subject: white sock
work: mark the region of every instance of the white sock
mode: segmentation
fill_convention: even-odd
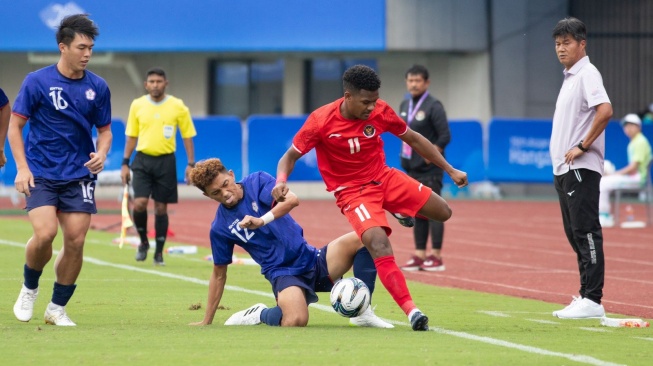
[[[412,317],[415,313],[421,311],[417,308],[416,308],[412,310],[411,310],[408,315],[409,322],[412,318]]]
[[[56,304],[55,304],[51,302],[48,305],[48,309],[51,310],[56,310],[64,307],[61,306]]]

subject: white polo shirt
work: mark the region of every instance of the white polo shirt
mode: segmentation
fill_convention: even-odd
[[[596,106],[603,103],[611,103],[604,87],[601,75],[597,68],[590,62],[589,57],[585,56],[573,65],[571,69],[563,71],[564,79],[557,101],[553,121],[550,149],[554,175],[561,175],[566,173],[571,169],[579,169],[584,168],[603,174],[605,143],[605,131],[591,145],[588,152],[575,159],[571,166],[565,163],[565,154],[579,143],[588,133],[593,123],[596,112]]]

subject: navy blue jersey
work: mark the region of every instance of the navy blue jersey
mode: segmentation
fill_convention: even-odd
[[[238,204],[230,209],[220,204],[211,227],[210,237],[214,264],[219,265],[231,264],[234,245],[238,245],[247,251],[251,256],[261,267],[261,272],[269,281],[281,275],[298,275],[309,271],[315,266],[317,255],[317,250],[306,242],[303,236],[303,230],[291,216],[287,214],[256,230],[243,229],[238,226],[238,222],[243,219],[245,215],[259,217],[270,211],[273,201],[271,192],[276,183],[276,179],[264,172],[256,172],[247,176],[240,183],[244,191],[244,196]]]
[[[6,106],[9,102],[8,98],[3,90],[0,87],[0,109],[1,109]]]
[[[29,120],[29,131],[25,145],[25,152],[29,168],[34,176],[54,180],[71,180],[83,178],[94,178],[84,164],[90,160],[90,153],[95,151],[91,127],[102,127],[111,124],[110,90],[103,79],[89,71],[85,71],[82,79],[70,79],[60,74],[55,64],[28,74],[21,87],[14,104],[13,113]]]

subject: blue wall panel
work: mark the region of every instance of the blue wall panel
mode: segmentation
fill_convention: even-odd
[[[287,150],[291,147],[293,138],[305,121],[306,116],[293,117],[271,116],[254,116],[249,118],[247,122],[249,138],[248,145],[249,172],[265,171],[274,176],[276,175],[278,161]],[[322,179],[317,168],[317,160],[314,148],[313,150],[298,160],[289,180],[294,181],[318,181]]]
[[[549,149],[552,124],[550,120],[497,120],[490,121],[489,134],[489,159],[487,173],[490,180],[498,182],[553,183],[553,175]],[[618,169],[627,165],[627,147],[629,140],[619,123],[615,121],[611,121],[606,128],[605,133],[606,145],[605,158],[613,163]],[[653,125],[643,125],[643,133],[649,140],[653,142]]]
[[[452,139],[445,151],[447,161],[456,168],[467,172],[469,181],[474,182],[485,180],[485,166],[483,158],[483,132],[482,125],[477,121],[456,121],[454,120],[450,122],[450,130],[452,135]],[[400,162],[400,158],[401,140],[393,135],[385,133],[381,135],[384,142],[384,149],[388,165],[403,171]],[[452,183],[450,177],[445,173],[444,183]]]
[[[216,117],[193,118],[194,123],[197,131],[197,136],[193,138],[195,155],[195,160],[199,161],[204,159],[216,157],[221,159],[225,167],[234,171],[236,179],[240,179],[243,175],[242,156],[242,131],[240,119],[234,116],[214,116]],[[184,182],[184,174],[187,164],[187,156],[180,133],[177,133],[176,141],[177,147],[176,160],[177,158],[177,174],[179,182]]]
[[[89,13],[100,29],[100,35],[96,40],[95,51],[149,52],[156,51],[280,51],[381,51],[385,49],[385,0],[314,0],[310,1],[300,0],[269,1],[265,0],[201,0],[187,1],[165,0],[115,0],[109,1],[83,0],[55,2],[51,0],[13,1],[11,5],[3,7],[3,30],[16,29],[0,43],[0,51],[44,51],[57,52],[53,29],[63,16],[82,12]]]
[[[548,182],[553,182],[552,164],[549,153],[549,146],[552,124],[551,120],[507,120],[493,119],[489,125],[489,149],[487,175],[489,180],[499,182],[531,182],[535,183]]]

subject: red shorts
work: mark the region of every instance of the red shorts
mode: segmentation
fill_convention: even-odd
[[[378,177],[368,184],[357,187],[349,187],[343,190],[335,192],[336,202],[341,211],[346,217],[360,238],[367,229],[374,227],[383,227],[389,237],[392,231],[389,227],[385,212],[398,213],[414,217],[427,201],[431,195],[432,189],[424,185],[397,169],[386,167]]]

